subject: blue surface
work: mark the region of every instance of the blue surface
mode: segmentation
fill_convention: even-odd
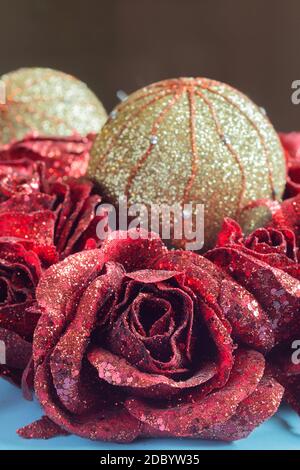
[[[282,407],[276,415],[257,429],[246,439],[228,444],[218,442],[183,439],[150,439],[138,441],[129,445],[123,445],[90,441],[73,436],[55,438],[47,441],[39,440],[22,440],[16,433],[16,429],[29,423],[41,416],[41,410],[37,402],[28,402],[22,399],[20,390],[1,379],[0,382],[0,450],[9,449],[21,449],[30,450],[45,449],[49,450],[62,449],[121,450],[132,450],[136,449],[149,450],[161,449],[168,450],[198,450],[213,449],[217,450],[268,449],[300,449],[300,417],[288,407]]]

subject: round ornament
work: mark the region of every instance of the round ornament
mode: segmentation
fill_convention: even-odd
[[[158,82],[137,91],[116,107],[97,137],[91,152],[88,175],[101,187],[101,191],[116,204],[119,196],[127,196],[129,204],[142,203],[147,205],[151,203],[172,205],[179,202],[184,212],[185,204],[192,204],[195,213],[197,204],[204,204],[204,229],[205,249],[213,244],[224,217],[231,217],[237,220],[248,230],[252,230],[262,223],[262,215],[255,210],[249,210],[249,204],[255,200],[267,198],[281,199],[285,184],[285,162],[283,150],[276,132],[263,111],[242,93],[226,84],[203,78],[180,78]],[[174,238],[170,243],[174,246],[186,247],[184,236],[181,241]]]
[[[102,104],[86,84],[71,76],[62,72],[46,68],[23,68],[4,75],[0,78],[0,83],[5,92],[5,103],[0,104],[0,144],[6,144],[13,140],[19,140],[29,133],[35,132],[44,136],[68,136],[76,132],[83,136],[91,132],[98,132],[105,122],[107,117],[106,112]]]

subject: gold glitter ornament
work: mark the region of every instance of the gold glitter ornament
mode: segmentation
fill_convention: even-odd
[[[203,78],[180,78],[158,82],[137,91],[117,106],[97,137],[92,150],[88,174],[114,203],[120,195],[127,195],[129,203],[163,203],[171,205],[177,203],[205,204],[205,248],[213,244],[224,217],[233,217],[245,227],[255,227],[263,222],[261,213],[256,210],[247,210],[247,217],[242,217],[243,209],[252,201],[262,198],[281,199],[285,184],[285,163],[283,151],[276,132],[267,118],[265,112],[239,91],[226,84]],[[185,241],[171,240],[174,246],[185,246]]]
[[[68,136],[76,132],[83,136],[91,132],[98,132],[106,121],[107,117],[106,112],[102,104],[86,84],[68,74],[47,68],[23,68],[4,75],[0,78],[1,85],[5,87],[6,100],[5,104],[0,104],[0,143],[5,144],[15,139],[19,140],[29,133],[35,132],[44,136]]]

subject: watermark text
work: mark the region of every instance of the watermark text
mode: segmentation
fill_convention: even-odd
[[[111,204],[102,204],[98,206],[96,214],[102,218],[97,225],[96,232],[99,239],[105,240],[110,232],[118,229],[124,232],[123,237],[127,237],[127,231],[131,231],[128,236],[139,237],[142,235],[135,229],[142,229],[145,234],[151,231],[156,233],[164,240],[180,241],[179,245],[183,246],[188,250],[196,251],[201,249],[204,244],[204,205],[189,203],[183,204],[175,203],[172,205],[151,203],[147,204],[138,203],[129,205],[126,196],[121,196],[118,201],[117,207]]]

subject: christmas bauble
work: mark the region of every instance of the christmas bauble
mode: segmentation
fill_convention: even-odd
[[[205,223],[204,234],[206,247],[212,246],[225,215],[234,218],[250,230],[262,223],[262,215],[247,209],[247,217],[243,216],[244,210],[252,201],[263,198],[280,199],[285,185],[285,163],[283,151],[276,132],[266,116],[265,112],[239,91],[226,84],[203,78],[180,78],[158,82],[137,91],[117,106],[100,132],[92,148],[88,174],[111,200],[117,202],[118,195],[128,196],[128,203],[169,204],[180,203],[183,208],[185,204],[204,204]],[[182,242],[172,239],[172,245],[185,247],[185,238]]]
[[[5,103],[0,105],[0,143],[4,144],[16,139],[22,139],[28,132],[35,132],[45,136],[67,136],[76,132],[82,135],[100,130],[107,118],[104,107],[91,90],[82,82],[70,75],[54,70],[46,68],[23,68],[16,71],[3,75],[0,79],[1,88],[5,90]]]

